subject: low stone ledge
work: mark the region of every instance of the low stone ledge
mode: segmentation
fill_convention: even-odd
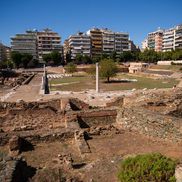
[[[85,133],[84,131],[76,131],[74,135],[76,144],[77,145],[81,155],[88,153],[90,153],[90,151],[91,153],[90,148],[84,137]]]
[[[64,141],[68,139],[73,139],[74,137],[74,130],[63,128],[65,129],[57,129],[47,130],[39,131],[41,130],[27,131],[16,132],[2,133],[0,135],[0,146],[4,146],[4,145],[8,144],[9,140],[13,135],[17,135],[22,138],[26,140],[31,143],[35,143],[35,144],[40,142],[53,141]]]

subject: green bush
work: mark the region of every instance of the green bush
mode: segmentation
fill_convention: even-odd
[[[73,63],[72,62],[68,63],[65,67],[65,69],[68,73],[72,73],[76,72],[76,65]]]
[[[121,182],[149,182],[147,181],[154,182],[172,182],[176,181],[174,175],[175,171],[176,161],[173,161],[173,160],[162,155],[157,153],[153,153],[155,154],[149,154],[139,155],[135,157],[130,157],[122,161],[118,177]]]

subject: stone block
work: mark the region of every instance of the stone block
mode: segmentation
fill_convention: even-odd
[[[15,154],[19,154],[19,153],[21,150],[21,138],[20,137],[15,135],[16,136],[12,136],[9,141],[9,149],[10,153],[13,152]]]

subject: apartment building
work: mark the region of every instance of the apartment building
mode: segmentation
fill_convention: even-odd
[[[154,32],[149,33],[148,36],[148,48],[151,49],[152,49],[158,52],[161,51],[162,51],[163,34],[163,30],[160,29]]]
[[[102,49],[104,54],[109,54],[114,51],[115,51],[115,36],[114,32],[110,31],[112,30],[105,29],[101,29],[102,35]]]
[[[89,56],[93,58],[96,58],[101,57],[102,54],[108,54],[108,55],[115,51],[118,55],[122,53],[124,51],[129,51],[129,35],[128,33],[118,32],[114,32],[108,29],[106,29],[92,28],[85,33],[81,32],[75,35],[72,35],[65,41],[64,46],[64,56],[68,51],[68,49],[71,53],[72,60],[73,59],[75,59],[76,55],[79,54],[84,54]]]
[[[177,27],[176,25],[175,32],[175,44],[174,48],[175,50],[178,49],[182,49],[182,25],[178,25]]]
[[[91,55],[91,41],[90,36],[89,36],[86,34],[82,32],[80,32],[74,35],[69,36],[68,40],[70,52],[71,54],[71,59],[73,59],[74,60],[78,54],[82,55],[86,55],[90,57]]]
[[[169,29],[168,29],[163,32],[163,43],[162,50],[163,52],[170,51],[174,50],[175,48],[175,38],[174,40],[175,34],[175,29],[173,28]]]
[[[37,31],[28,31],[30,30],[26,31],[26,33],[21,34],[17,34],[13,37],[11,37],[11,45],[12,51],[16,51],[22,53],[27,53],[32,55],[34,59],[37,59]]]
[[[104,54],[109,54],[116,50],[117,54],[121,54],[124,51],[128,51],[129,49],[129,35],[128,33],[118,32],[114,32],[108,29],[103,29],[93,28],[87,32],[87,35],[89,35],[91,39],[91,49],[92,57],[97,57],[102,55],[100,54],[106,53]]]
[[[58,51],[62,54],[61,37],[57,34],[59,33],[54,32],[50,29],[45,29],[42,31],[37,32],[37,47],[38,55],[38,59],[41,60],[43,59],[43,55],[51,53],[53,51]]]
[[[124,51],[129,51],[129,34],[127,33],[120,32],[116,32],[114,33],[115,37],[115,50],[117,54],[120,54]]]
[[[139,46],[135,45],[133,41],[131,40],[129,40],[129,43],[128,50],[133,52],[137,51],[141,51],[140,50]]]
[[[5,46],[4,48],[5,54],[5,58],[6,60],[10,60],[11,58],[11,48],[9,46]]]
[[[10,52],[11,54],[11,48],[7,46],[3,45],[5,44],[0,43],[0,61],[10,60],[10,55],[11,57]]]
[[[174,27],[169,29],[163,30],[160,29],[154,32],[149,33],[147,39],[143,42],[142,43],[142,48],[146,47],[150,49],[152,49],[156,51],[164,51],[162,52],[170,51],[178,49],[182,49],[182,25],[178,25]]]
[[[87,32],[88,37],[89,35],[91,39],[91,54],[92,58],[100,57],[102,54],[102,34],[101,30],[97,28],[94,28],[90,30]]]
[[[148,49],[148,39],[146,38],[142,43],[142,47],[141,51],[145,51],[143,50]]]
[[[4,46],[1,42],[0,45],[0,61],[6,60],[5,59],[5,55]]]

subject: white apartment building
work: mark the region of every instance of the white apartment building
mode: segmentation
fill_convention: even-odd
[[[148,39],[145,39],[142,43],[142,49],[141,50],[143,51],[148,48]]]
[[[87,35],[82,32],[80,32],[74,35],[72,35],[68,38],[68,42],[71,54],[71,59],[75,59],[78,54],[82,55],[86,55],[90,57],[91,55],[91,41],[90,36]]]
[[[176,25],[175,32],[175,49],[182,49],[182,25],[178,25],[177,27]]]
[[[150,49],[154,49],[156,51],[164,51],[162,52],[170,51],[178,49],[182,49],[182,25],[179,25],[169,29],[163,30],[160,29],[154,32],[149,33],[147,39],[142,42],[142,48],[144,48],[146,47]]]
[[[118,32],[113,33],[115,34],[115,50],[117,54],[120,54],[124,51],[128,51],[129,49],[129,37],[128,33]]]
[[[114,51],[115,51],[115,36],[114,32],[110,31],[112,30],[105,29],[100,30],[102,31],[102,45],[103,53],[108,54],[109,54]]]
[[[120,32],[114,32],[110,30],[106,29],[101,29],[102,33],[102,45],[103,53],[109,54],[113,52],[114,51],[118,52],[117,53],[117,54],[121,54],[124,51],[128,51],[129,49],[129,35],[128,33]]]
[[[37,59],[37,32],[35,31],[26,31],[26,33],[22,34],[17,34],[13,37],[11,37],[11,45],[12,51],[16,51],[22,53],[27,53],[32,55],[34,59]]]
[[[175,34],[175,29],[173,28],[169,29],[168,29],[164,31],[163,35],[163,39],[162,50],[163,52],[175,50],[175,38],[174,40]]]

